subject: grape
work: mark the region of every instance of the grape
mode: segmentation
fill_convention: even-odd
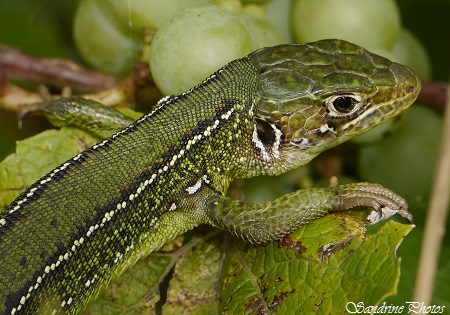
[[[295,41],[300,43],[313,41],[325,38],[337,38],[347,40],[371,50],[377,47],[388,49],[392,48],[397,38],[400,28],[400,16],[396,3],[392,0],[360,1],[362,0],[296,0],[293,5],[292,14],[292,19],[293,33]]]
[[[139,31],[143,28],[158,28],[161,26],[177,13],[187,8],[195,7],[203,5],[210,4],[213,0],[131,0],[108,0],[113,7],[115,12],[120,18],[124,25],[129,25],[134,29]]]
[[[214,4],[215,4],[223,8],[235,13],[240,13],[242,10],[242,4],[240,0],[215,0]]]
[[[395,131],[398,125],[402,123],[404,116],[405,115],[401,114],[395,117],[384,123],[360,135],[350,139],[350,142],[361,144],[367,144],[376,142],[382,140],[385,136],[390,134],[390,133]]]
[[[411,32],[404,28],[402,28],[399,37],[392,50],[392,60],[408,66],[415,70],[419,77],[423,80],[429,80],[431,77],[431,63],[427,53],[425,49],[418,39],[414,36]]]
[[[268,21],[267,17],[267,13],[265,9],[259,5],[250,3],[251,4],[244,5],[238,0],[217,0],[215,3],[237,14],[248,28],[255,42],[255,48],[273,46],[287,42],[286,38],[281,33],[273,24]]]
[[[246,14],[242,14],[240,18],[244,21],[252,35],[255,42],[255,48],[274,46],[279,44],[286,43],[286,40],[282,34],[271,24],[266,20],[250,15]]]
[[[94,67],[108,73],[120,76],[126,76],[131,70],[141,53],[140,48],[142,44],[142,36],[120,22],[109,4],[101,0],[84,0],[80,2],[74,18],[74,24],[73,29],[75,42],[79,52],[88,63]]]
[[[255,49],[255,44],[248,28],[236,14],[217,6],[203,6],[184,10],[175,16],[158,30],[153,38],[150,50],[150,65],[152,74],[159,89],[166,95],[181,93],[199,83],[212,73],[230,61],[248,54]]]
[[[263,20],[267,20],[267,13],[265,9],[262,6],[254,4],[247,4],[249,5],[242,6],[242,8],[240,12],[239,13],[243,15],[250,15],[256,17],[257,17]]]
[[[362,147],[358,158],[358,166],[360,174],[363,180],[370,182],[376,182],[384,185],[392,189],[397,193],[408,199],[420,195],[425,198],[429,192],[435,167],[436,157],[438,154],[442,124],[442,119],[434,112],[430,109],[422,106],[415,106],[409,109],[402,125],[389,137],[375,144]]]
[[[272,0],[242,0],[242,3],[245,4],[250,4],[254,3],[257,4],[261,4],[259,5],[267,3],[272,2]],[[286,0],[282,0],[284,1]]]
[[[272,24],[283,36],[287,40],[288,44],[292,42],[291,26],[291,22],[289,18],[290,13],[291,9],[291,1],[281,0],[276,0],[269,2],[263,6],[263,7],[267,13],[267,18],[268,22]]]

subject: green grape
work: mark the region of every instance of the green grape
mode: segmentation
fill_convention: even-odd
[[[255,47],[257,48],[273,46],[287,42],[283,35],[271,24],[268,21],[258,17],[246,14],[239,15],[247,26],[252,35],[255,42]]]
[[[415,70],[419,77],[423,80],[431,80],[431,63],[427,53],[424,47],[417,38],[411,32],[404,28],[402,28],[399,37],[392,50],[392,60],[408,66]]]
[[[243,15],[250,15],[256,17],[257,17],[263,20],[267,20],[267,13],[265,9],[261,6],[256,4],[249,4],[242,6],[241,12],[236,12],[234,13],[239,13]]]
[[[288,43],[292,42],[291,26],[290,19],[288,18],[291,11],[291,1],[281,0],[274,0],[263,5],[263,7],[267,13],[267,20],[281,33]]]
[[[230,61],[248,54],[256,48],[251,34],[248,28],[236,14],[217,6],[203,6],[184,10],[176,15],[156,32],[151,44],[150,53],[150,65],[153,77],[159,89],[166,95],[181,93],[199,83],[212,73]]]
[[[267,10],[260,5],[251,3],[243,5],[240,0],[216,0],[215,4],[237,14],[248,28],[254,39],[256,48],[272,46],[288,42],[286,38],[268,19]],[[283,11],[284,13],[288,13]]]
[[[212,3],[212,0],[133,0],[109,0],[114,9],[116,14],[120,17],[121,22],[125,25],[129,25],[134,29],[139,31],[145,28],[158,28],[161,26],[177,13],[188,8],[195,7]]]
[[[259,5],[263,4],[268,3],[273,1],[271,0],[242,0],[242,3],[245,4],[261,4]],[[283,0],[287,2],[289,1]]]
[[[292,23],[294,40],[301,43],[313,41],[325,38],[337,38],[346,40],[362,46],[370,50],[378,47],[388,49],[392,48],[397,38],[400,28],[400,17],[398,9],[394,0],[368,0],[364,1],[358,0],[295,0],[292,11]]]
[[[392,132],[397,128],[399,124],[401,124],[404,117],[400,115],[384,123],[365,133],[350,139],[349,141],[354,143],[361,144],[367,144],[376,142],[382,140],[385,136],[390,134]]]
[[[73,29],[75,42],[79,52],[83,56],[84,60],[97,69],[119,76],[124,76],[128,74],[141,54],[142,36],[120,22],[109,4],[101,0],[82,0],[79,5],[75,15]]]
[[[235,13],[241,13],[242,9],[242,4],[240,0],[215,0],[214,3],[216,5]]]
[[[429,108],[414,105],[409,110],[401,126],[394,132],[390,136],[375,144],[363,146],[358,157],[358,165],[359,173],[364,181],[380,183],[392,189],[397,193],[408,199],[418,196],[426,197],[429,193],[435,168],[436,158],[438,155],[442,126],[442,119],[434,112]]]

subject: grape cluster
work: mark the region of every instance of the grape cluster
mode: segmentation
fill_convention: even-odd
[[[414,35],[402,26],[399,11],[395,0],[241,0],[81,0],[74,22],[74,35],[79,51],[88,62],[98,69],[118,75],[126,75],[139,58],[149,61],[152,75],[160,91],[167,95],[175,95],[185,91],[204,80],[207,76],[231,60],[241,57],[258,48],[285,43],[303,43],[326,38],[338,38],[347,40],[393,60],[412,67],[423,80],[430,79],[430,63],[424,48]],[[398,129],[397,123],[391,122],[355,139],[355,142],[367,144],[362,147],[358,163],[361,174],[364,180],[390,184],[388,177],[393,177],[390,187],[398,191],[414,182],[418,188],[410,191],[424,191],[432,178],[430,173],[426,180],[412,180],[408,168],[399,167],[407,165],[387,152],[397,152],[399,156],[406,152],[412,155],[420,153],[421,148],[417,145],[422,139],[428,152],[434,152],[438,144],[429,145],[430,134],[418,132],[408,126],[413,125],[417,115],[413,113],[404,119],[400,139],[372,144],[394,129]],[[420,116],[420,124],[436,125],[436,118],[426,113]],[[144,29],[154,31],[149,50],[144,48]],[[403,159],[433,166],[432,158],[410,160],[404,156]],[[404,178],[406,182],[399,183],[396,187],[395,178]],[[432,128],[434,139],[438,138],[436,128]],[[415,146],[403,139],[414,139]],[[422,165],[414,165],[412,169],[418,169]]]
[[[429,78],[430,67],[425,51],[413,34],[402,28],[398,9],[394,0],[371,0],[367,1],[349,0],[248,0],[141,0],[81,0],[74,21],[74,37],[79,51],[89,64],[101,70],[118,75],[126,75],[139,58],[148,60],[158,88],[165,94],[178,94],[201,82],[204,78],[231,60],[241,57],[257,48],[290,42],[303,43],[325,38],[339,38],[353,42],[396,61],[412,66],[424,80]],[[148,54],[144,52],[144,29],[156,31]]]

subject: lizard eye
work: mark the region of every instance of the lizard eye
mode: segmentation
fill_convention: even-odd
[[[351,114],[358,110],[359,106],[361,102],[361,98],[357,95],[350,94],[348,95],[339,95],[333,96],[327,99],[326,102],[331,114],[334,116],[343,116]]]
[[[347,96],[340,96],[342,97],[337,97],[337,98],[333,100],[333,105],[336,111],[343,113],[347,113],[351,111],[355,106],[357,102],[354,98]]]

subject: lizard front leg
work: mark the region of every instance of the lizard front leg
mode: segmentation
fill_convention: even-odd
[[[292,193],[284,195],[272,201],[262,204],[249,204],[226,197],[217,195],[211,196],[208,201],[206,210],[213,225],[220,227],[247,241],[254,243],[262,243],[277,240],[303,225],[329,213],[349,210],[356,207],[367,207],[374,209],[368,217],[372,224],[389,217],[397,213],[409,221],[413,222],[413,217],[407,209],[407,205],[404,199],[381,185],[368,183],[354,183],[356,184],[339,185],[334,187],[302,189]]]

